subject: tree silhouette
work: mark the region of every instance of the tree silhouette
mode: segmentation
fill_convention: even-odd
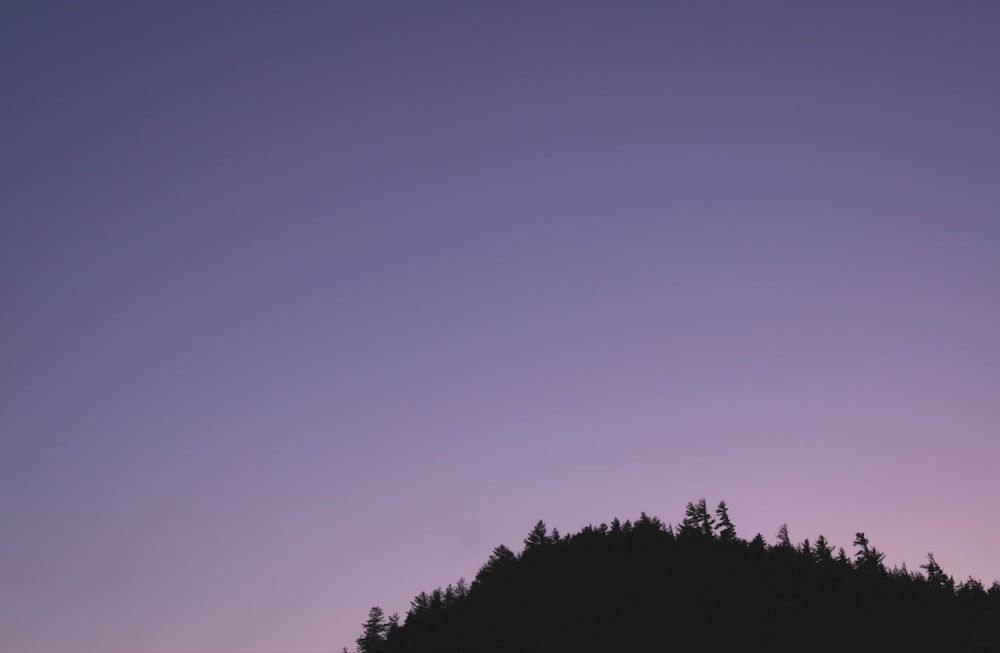
[[[789,535],[787,523],[783,523],[779,528],[776,538],[776,546],[783,548],[791,548],[792,544]]]
[[[826,562],[832,560],[832,550],[825,536],[821,534],[818,537],[815,544],[815,559],[819,562]]]
[[[927,582],[936,589],[946,591],[950,593],[954,591],[955,584],[953,579],[943,571],[937,562],[933,553],[927,553],[927,562],[920,567],[927,572]]]
[[[726,541],[734,541],[736,538],[736,531],[728,513],[728,508],[725,501],[720,501],[716,509],[716,527],[718,531],[719,539]]]
[[[359,653],[377,653],[383,649],[383,645],[386,640],[386,634],[389,628],[389,624],[386,620],[383,610],[378,606],[374,606],[370,609],[368,617],[363,626],[363,630],[362,634],[356,641]]]
[[[526,551],[543,546],[549,542],[549,538],[547,532],[547,528],[543,520],[539,520],[524,540],[524,545]]]
[[[857,532],[853,545],[859,547],[859,551],[855,552],[856,565],[859,569],[863,569],[871,571],[885,571],[883,563],[885,555],[870,545],[868,540],[863,532]]]
[[[998,650],[993,624],[1000,625],[1000,583],[987,589],[972,577],[957,587],[931,554],[923,567],[928,577],[908,572],[905,566],[886,572],[883,556],[861,531],[856,534],[853,563],[841,547],[836,551],[823,535],[794,545],[783,523],[775,546],[769,547],[760,533],[749,542],[738,537],[723,501],[711,520],[704,500],[688,504],[677,532],[643,512],[635,522],[617,520],[555,538],[540,520],[527,536],[520,556],[502,544],[495,548],[470,585],[463,580],[415,596],[402,624],[395,615],[386,620],[381,609],[373,606],[357,644],[359,653],[599,653],[616,650],[640,653],[672,650],[731,651],[736,649],[784,651],[901,651],[926,653]]]
[[[702,498],[696,504],[691,502],[687,503],[685,510],[685,517],[680,526],[679,535],[686,536],[698,536],[713,537],[715,521],[708,512],[706,499]]]

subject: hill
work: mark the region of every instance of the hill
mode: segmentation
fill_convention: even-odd
[[[851,553],[831,547],[824,536],[793,545],[783,525],[774,544],[768,544],[760,534],[748,541],[737,536],[724,501],[711,513],[703,500],[687,504],[684,520],[675,528],[643,513],[638,520],[590,526],[565,537],[539,521],[525,539],[521,553],[498,545],[470,585],[465,580],[415,596],[403,622],[374,606],[357,642],[360,653],[438,653],[724,651],[743,649],[781,651],[1000,651],[1000,583],[987,589],[975,578],[956,584],[930,554],[919,572],[884,566],[884,555],[858,532]]]

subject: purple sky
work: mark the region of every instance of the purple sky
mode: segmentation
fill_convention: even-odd
[[[892,563],[917,568],[929,550],[954,577],[1000,578],[1000,82],[1000,4],[992,2],[669,3],[203,2],[50,3],[16,0],[0,6],[0,331],[0,650],[27,653],[142,651],[333,651],[352,646],[371,604],[404,613],[413,594],[475,574],[496,544],[516,548],[539,517],[564,532],[646,511],[676,524],[688,500],[727,501],[740,535],[773,537],[785,521],[795,542],[822,534],[847,549],[862,529]]]

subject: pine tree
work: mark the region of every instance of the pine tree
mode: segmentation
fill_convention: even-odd
[[[715,521],[711,516],[707,508],[706,500],[704,498],[699,501],[698,509],[700,520],[700,529],[703,535],[710,537],[714,536]]]
[[[777,536],[776,546],[782,548],[792,548],[792,544],[790,540],[787,523],[783,523],[780,527]]]
[[[524,540],[524,550],[527,551],[540,547],[550,542],[547,532],[547,528],[543,520],[539,520]]]
[[[736,532],[728,514],[728,508],[725,501],[720,501],[715,512],[717,519],[717,527],[719,539],[726,541],[732,541],[736,539]]]
[[[955,584],[953,579],[945,573],[936,561],[933,553],[927,553],[928,562],[920,567],[927,572],[927,582],[933,587],[937,589],[946,591],[950,593],[954,591]]]
[[[715,521],[708,512],[706,500],[703,498],[696,504],[688,501],[685,510],[685,517],[680,526],[679,531],[679,535],[696,535],[712,537],[714,532],[714,527]]]
[[[411,607],[408,613],[408,617],[414,615],[420,615],[426,613],[430,607],[430,597],[425,591],[423,591],[411,600]]]
[[[438,613],[445,607],[444,594],[440,586],[432,591],[430,596],[431,598],[430,602],[431,612]]]
[[[809,539],[807,538],[800,544],[800,552],[807,560],[811,561],[815,561],[815,557],[814,551]]]
[[[393,642],[399,635],[401,631],[400,620],[398,613],[393,613],[388,619],[386,626],[385,642],[389,643]]]
[[[489,558],[477,574],[473,582],[474,585],[489,582],[489,580],[501,576],[516,563],[518,559],[516,554],[512,550],[506,546],[502,544],[494,548]],[[424,594],[428,607],[431,599]]]
[[[859,547],[859,551],[855,553],[856,563],[856,567],[860,569],[867,569],[875,571],[884,571],[884,554],[879,551],[870,545],[868,540],[863,532],[857,532],[853,545]]]
[[[634,526],[635,530],[637,531],[649,533],[650,532],[663,532],[665,528],[661,520],[656,517],[651,517],[643,511]]]
[[[817,539],[815,546],[815,556],[816,560],[821,562],[831,560],[832,558],[832,550],[824,535],[821,534]]]
[[[370,609],[368,618],[363,626],[363,633],[356,641],[359,653],[376,653],[381,650],[385,640],[386,633],[389,627],[382,609],[378,606],[375,606]]]

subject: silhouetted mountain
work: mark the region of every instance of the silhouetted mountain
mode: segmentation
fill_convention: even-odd
[[[687,505],[684,520],[675,528],[643,513],[638,520],[591,526],[566,537],[538,522],[525,539],[521,554],[499,545],[469,585],[464,581],[415,596],[402,624],[396,616],[386,619],[379,607],[373,608],[357,643],[361,653],[497,653],[699,651],[765,650],[770,651],[1000,651],[1000,586],[995,581],[988,591],[974,578],[956,585],[930,554],[921,574],[903,568],[885,569],[882,555],[861,532],[855,537],[853,555],[832,548],[824,536],[793,545],[783,524],[772,546],[760,534],[748,541],[738,537],[724,502],[711,514],[704,500]]]

